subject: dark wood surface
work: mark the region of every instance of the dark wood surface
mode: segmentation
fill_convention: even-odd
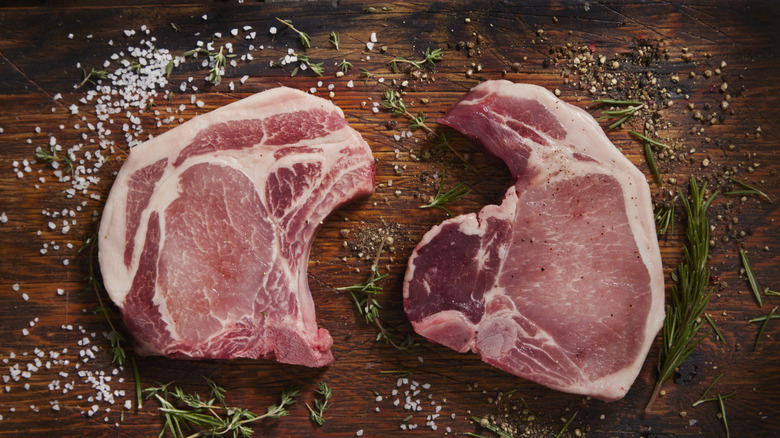
[[[317,95],[327,97],[326,84],[334,84],[335,101],[372,147],[377,161],[377,193],[336,212],[317,235],[308,266],[318,323],[333,334],[336,364],[320,370],[261,361],[183,361],[137,357],[143,386],[174,380],[187,391],[207,392],[202,376],[210,376],[228,389],[228,402],[262,413],[288,385],[299,385],[303,395],[287,417],[254,425],[257,436],[356,436],[401,436],[401,424],[419,424],[418,436],[462,435],[468,431],[493,436],[468,420],[492,413],[517,424],[523,398],[537,416],[526,436],[554,436],[575,412],[571,427],[588,436],[726,436],[716,403],[691,406],[710,382],[723,373],[712,394],[737,392],[725,402],[731,436],[769,436],[780,428],[780,322],[770,323],[757,349],[753,346],[759,327],[746,321],[767,314],[780,300],[770,295],[759,309],[740,270],[738,250],[746,250],[761,285],[778,289],[778,203],[719,196],[713,203],[711,263],[715,290],[707,311],[725,336],[725,344],[710,336],[699,345],[647,417],[641,414],[655,383],[659,337],[632,389],[622,401],[607,403],[552,391],[489,367],[472,354],[461,355],[418,338],[419,345],[406,355],[375,339],[377,329],[364,323],[348,297],[334,289],[364,280],[370,264],[342,242],[357,245],[361,231],[392,228],[396,246],[381,262],[390,275],[383,283],[382,318],[402,333],[412,331],[401,310],[401,283],[407,257],[423,233],[446,217],[442,211],[416,208],[436,190],[430,174],[446,170],[446,187],[465,182],[475,191],[450,207],[454,213],[472,212],[499,199],[509,177],[505,170],[456,133],[453,147],[470,156],[478,172],[466,171],[449,153],[437,154],[434,141],[421,131],[400,143],[393,138],[407,123],[383,110],[375,114],[369,109],[393,80],[412,82],[404,99],[425,112],[433,129],[446,132],[434,121],[469,88],[484,80],[502,78],[560,89],[563,99],[599,114],[587,89],[565,82],[563,61],[546,66],[551,50],[566,44],[587,45],[610,60],[630,53],[638,41],[652,40],[670,55],[644,68],[668,86],[673,105],[659,112],[666,121],[658,135],[685,148],[686,160],[658,162],[665,188],[651,184],[657,201],[668,200],[694,174],[715,189],[727,189],[721,173],[734,167],[738,179],[764,188],[774,200],[779,199],[777,131],[779,127],[780,10],[774,2],[645,1],[585,2],[407,2],[374,4],[376,13],[367,13],[368,2],[259,3],[254,1],[180,2],[106,0],[101,2],[54,1],[4,6],[0,11],[0,211],[9,219],[0,228],[0,376],[11,376],[14,365],[24,372],[40,350],[45,356],[38,371],[0,385],[0,436],[155,436],[163,425],[155,402],[124,410],[124,400],[134,399],[132,371],[127,366],[113,374],[105,319],[91,312],[98,304],[94,292],[83,293],[89,262],[75,251],[95,229],[91,212],[99,211],[125,152],[111,154],[89,193],[100,194],[99,200],[79,195],[68,200],[48,165],[36,163],[18,179],[12,162],[33,161],[36,146],[46,146],[53,134],[66,149],[76,143],[86,124],[68,111],[90,88],[73,88],[83,77],[78,65],[95,67],[142,36],[125,37],[122,30],[148,26],[160,47],[178,55],[218,31],[244,54],[250,41],[230,36],[230,29],[251,25],[256,32],[254,60],[229,67],[221,86],[206,85],[207,70],[191,60],[171,74],[172,102],[158,101],[162,110],[185,104],[184,119],[280,84],[306,90],[323,80]],[[413,380],[432,385],[420,394],[442,406],[436,432],[425,426],[425,416],[434,413],[430,405],[405,423],[408,412],[392,404],[397,375],[384,372],[401,369]],[[313,48],[305,51],[314,62],[325,62],[324,78],[268,66],[290,47],[302,52],[294,35],[273,19],[286,18],[313,37]],[[392,72],[386,64],[394,55],[415,58],[427,47],[444,49],[444,59],[422,81]],[[310,423],[304,403],[311,403],[316,383],[322,379],[332,387],[335,401],[322,428]],[[673,233],[660,239],[667,278],[680,259],[684,228],[679,207]],[[125,392],[112,404],[90,400],[97,392],[78,372],[111,375],[110,389]],[[86,200],[69,234],[49,229],[43,211],[69,209]],[[640,146],[622,129],[614,129],[608,136],[650,177]],[[192,75],[204,108],[190,104],[190,91],[181,94],[177,85]],[[687,103],[698,109],[710,103],[719,123],[712,125],[695,119]],[[357,68],[337,79],[335,62],[347,58]],[[97,350],[87,363],[79,357],[85,335]],[[388,83],[364,82],[356,69],[366,68]],[[729,83],[730,109],[721,111],[721,83]],[[331,30],[341,33],[339,52],[327,43]],[[94,123],[94,106],[81,105],[81,115]],[[380,41],[371,53],[364,45],[375,31]],[[121,130],[115,126],[111,139],[123,146]],[[475,44],[473,53],[458,48],[460,42]],[[50,350],[61,354],[46,370]],[[165,129],[144,125],[148,133],[159,134]],[[703,75],[725,63],[720,75]],[[673,73],[680,76],[679,84],[668,83]],[[85,415],[94,404],[100,409],[93,416]],[[281,30],[273,37],[267,30],[273,25]],[[684,48],[693,54],[691,60],[682,59]],[[397,120],[398,128],[388,129],[388,121]],[[516,392],[497,401],[497,393]],[[374,389],[385,398],[376,403]],[[47,387],[59,379],[59,389]],[[401,176],[395,166],[406,166]]]

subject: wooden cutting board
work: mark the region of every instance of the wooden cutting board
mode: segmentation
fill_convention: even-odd
[[[693,174],[713,190],[731,189],[722,172],[734,170],[739,180],[764,189],[773,200],[779,199],[777,141],[780,8],[774,2],[575,2],[571,4],[497,1],[450,2],[179,2],[106,0],[101,2],[50,2],[0,8],[0,214],[0,307],[0,417],[0,436],[154,436],[164,424],[155,400],[136,408],[132,368],[112,366],[106,318],[92,312],[99,304],[94,291],[82,292],[91,265],[76,249],[96,230],[93,212],[98,215],[127,150],[119,115],[107,138],[116,144],[86,195],[66,196],[70,183],[58,182],[49,164],[32,163],[36,147],[47,148],[52,135],[66,149],[78,143],[96,121],[94,104],[80,102],[93,86],[74,87],[92,67],[101,70],[104,61],[153,35],[156,47],[179,55],[220,32],[216,47],[231,41],[236,53],[254,57],[228,66],[220,86],[208,85],[201,57],[173,69],[170,78],[171,101],[156,98],[157,111],[173,110],[174,124],[241,98],[281,84],[327,97],[332,83],[335,102],[372,147],[377,161],[377,193],[337,211],[323,226],[313,246],[308,272],[319,324],[333,335],[336,364],[320,370],[261,361],[185,361],[136,357],[143,387],[172,380],[186,391],[207,394],[206,375],[228,390],[228,403],[262,413],[288,386],[299,386],[302,395],[285,418],[253,424],[257,436],[358,436],[362,436],[494,434],[469,421],[472,416],[492,418],[524,430],[516,436],[555,436],[576,413],[564,436],[726,436],[717,402],[691,406],[716,376],[724,374],[709,395],[736,393],[724,402],[731,436],[768,436],[780,428],[779,323],[769,323],[757,348],[753,347],[760,325],[747,323],[780,304],[778,297],[767,295],[759,308],[740,269],[739,249],[745,250],[762,287],[779,288],[777,205],[755,197],[717,197],[711,207],[713,294],[707,311],[722,333],[725,343],[710,335],[694,351],[647,416],[641,414],[655,383],[660,336],[626,399],[609,403],[552,391],[489,367],[472,354],[459,354],[416,337],[417,346],[405,354],[376,339],[377,329],[365,323],[348,296],[334,289],[363,281],[368,274],[371,237],[386,231],[394,238],[393,249],[382,254],[382,320],[403,335],[412,332],[401,308],[401,283],[407,258],[424,232],[447,217],[443,211],[418,209],[437,189],[437,176],[446,171],[445,189],[463,181],[474,191],[449,206],[454,214],[472,212],[499,200],[509,178],[506,170],[457,133],[452,135],[453,148],[470,159],[477,171],[468,170],[420,129],[398,141],[408,122],[381,108],[372,110],[387,88],[407,91],[403,98],[438,134],[451,132],[435,122],[463,93],[483,80],[503,78],[558,89],[563,99],[600,116],[594,97],[620,97],[619,91],[591,93],[585,76],[596,68],[584,58],[580,67],[570,53],[604,58],[604,75],[617,59],[615,88],[631,82],[667,94],[655,125],[661,138],[674,144],[679,158],[658,160],[664,188],[653,183],[639,142],[627,135],[628,129],[643,130],[639,117],[607,133],[616,145],[645,172],[658,202],[669,201]],[[668,289],[684,243],[684,215],[678,199],[674,229],[660,239]],[[418,60],[426,49],[443,48],[443,60],[420,70],[420,77],[392,71],[387,64],[395,55]],[[303,403],[311,404],[319,380],[333,388],[333,404],[322,427],[314,426]],[[271,67],[292,48],[324,66],[323,78],[304,70],[291,78],[292,67]],[[413,414],[392,402],[417,381],[425,409]],[[306,49],[275,17],[287,19],[312,37],[312,48]],[[165,132],[141,115],[146,136]],[[355,67],[337,78],[337,63],[345,59]],[[96,398],[101,386],[115,396],[114,404]],[[330,32],[340,33],[339,51],[328,42]],[[425,421],[441,407],[434,431]],[[379,40],[371,51],[365,46],[374,32]],[[652,48],[652,58],[638,53],[645,44]],[[358,69],[367,69],[373,76],[366,81]],[[720,108],[729,93],[729,108]]]

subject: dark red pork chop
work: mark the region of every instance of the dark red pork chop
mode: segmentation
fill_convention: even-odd
[[[121,309],[123,320],[133,336],[137,353],[178,358],[272,358],[280,362],[318,367],[332,363],[332,338],[326,329],[317,327],[314,307],[307,280],[307,262],[313,239],[323,220],[340,205],[373,192],[375,168],[371,150],[360,134],[347,124],[341,110],[329,101],[287,88],[276,88],[244,99],[196,118],[131,150],[114,183],[103,213],[99,234],[99,254],[104,283],[111,298]]]
[[[514,181],[499,205],[487,205],[478,213],[451,218],[427,232],[409,260],[403,291],[405,310],[417,333],[460,352],[476,351],[482,360],[505,371],[557,390],[614,401],[623,397],[635,379],[664,318],[664,282],[648,184],[643,174],[611,143],[595,120],[586,112],[560,100],[539,86],[491,80],[474,88],[448,111],[442,121],[482,144],[486,150],[506,162]]]

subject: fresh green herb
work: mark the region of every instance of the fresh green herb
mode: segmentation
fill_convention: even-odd
[[[410,421],[413,417],[413,415],[411,414],[407,415],[402,421],[402,422],[406,422]]]
[[[96,246],[96,234],[87,238],[82,246],[78,250],[79,253],[85,253],[88,259],[89,272],[86,279],[88,284],[86,290],[93,290],[98,300],[99,305],[95,312],[103,314],[111,329],[109,337],[112,353],[112,362],[120,365],[124,365],[126,358],[124,347],[126,340],[125,336],[117,329],[113,322],[111,317],[112,313],[111,309],[103,300],[101,291],[104,290],[101,280],[95,272],[94,261],[94,254]]]
[[[130,66],[130,71],[137,72],[139,72],[141,68],[141,64],[140,63],[136,63]]]
[[[651,143],[646,140],[643,143],[644,154],[649,168],[657,184],[661,187],[663,187],[663,182],[660,176],[658,169],[651,146],[650,147]]]
[[[555,436],[555,438],[560,438],[564,433],[576,417],[578,412],[576,410],[575,413],[570,418],[564,425],[560,431]]]
[[[361,77],[365,78],[365,79],[364,83],[368,83],[368,81],[374,77],[374,74],[372,73],[368,70],[364,68],[359,69],[361,73]]]
[[[349,69],[353,68],[353,64],[343,59],[338,66],[338,67],[342,72],[346,73]]]
[[[291,20],[284,20],[277,17],[276,18],[278,21],[284,24],[290,29],[299,35],[299,37],[301,44],[304,48],[311,48],[311,39],[307,33],[300,31],[294,27]]]
[[[336,32],[331,32],[329,39],[330,43],[334,46],[337,51],[339,50],[339,34]]]
[[[669,148],[669,146],[663,143],[656,140],[650,138],[645,135],[644,135],[632,130],[628,130],[629,134],[633,135],[639,138],[656,146],[664,148]]]
[[[446,192],[442,194],[442,190],[444,183],[445,175],[445,171],[443,171],[439,182],[439,186],[436,194],[432,201],[428,204],[419,206],[420,209],[435,208],[439,209],[445,212],[448,216],[452,216],[451,212],[443,205],[461,198],[467,195],[472,191],[466,184],[460,183]]]
[[[410,120],[409,128],[414,129],[421,128],[431,135],[435,135],[435,133],[425,122],[425,117],[423,112],[421,111],[417,117],[416,117],[409,112],[405,103],[403,100],[395,90],[388,89],[385,92],[381,101],[384,108],[391,110],[394,115],[404,116]],[[469,169],[471,166],[453,147],[447,140],[446,145],[454,155],[455,154]]]
[[[724,401],[724,397],[722,397],[719,393],[717,396],[719,404],[720,412],[722,421],[724,425],[726,432],[726,438],[730,438],[730,433],[727,419]]]
[[[190,50],[184,53],[183,56],[186,57],[191,56],[197,53],[207,55],[210,59],[212,67],[209,71],[208,81],[215,85],[220,85],[224,71],[228,58],[233,58],[237,56],[236,54],[223,54],[223,48],[221,45],[218,52],[214,52],[201,48]]]
[[[742,195],[757,195],[764,198],[771,203],[772,201],[770,197],[764,192],[756,188],[745,183],[739,181],[729,176],[728,179],[744,188],[744,190],[738,190],[726,191],[722,193],[727,196]]]
[[[709,244],[709,223],[705,213],[718,192],[704,201],[705,182],[700,189],[692,175],[690,181],[691,201],[681,195],[687,215],[687,224],[686,235],[688,243],[684,249],[684,260],[672,274],[672,279],[680,284],[673,285],[671,296],[671,305],[667,306],[662,332],[663,341],[661,350],[659,351],[658,380],[645,411],[647,413],[651,410],[663,384],[671,377],[675,369],[691,354],[693,350],[708,334],[697,337],[704,320],[700,317],[708,303],[711,292],[709,286],[710,272],[706,266]]]
[[[43,162],[49,164],[57,160],[57,153],[53,146],[48,150],[41,148],[36,149],[34,154],[36,161]]]
[[[654,215],[657,233],[658,235],[665,234],[668,232],[673,233],[674,219],[674,204],[668,204],[670,205],[658,206]]]
[[[147,399],[154,397],[162,406],[158,409],[164,414],[164,424],[158,437],[163,437],[167,429],[173,437],[185,438],[184,430],[191,431],[194,427],[202,430],[188,437],[209,436],[222,436],[230,434],[234,437],[248,437],[252,435],[253,431],[249,424],[266,418],[277,419],[288,414],[286,407],[292,405],[300,392],[295,388],[290,388],[282,393],[280,402],[268,408],[266,414],[258,415],[247,409],[227,406],[224,402],[225,390],[207,379],[211,388],[211,399],[205,400],[201,399],[198,393],[186,394],[179,386],[169,390],[170,383],[148,388],[143,391],[148,394]]]
[[[763,300],[758,282],[752,269],[750,263],[744,250],[740,250],[740,257],[753,294],[760,308],[763,306]]]
[[[89,73],[83,70],[84,78],[81,83],[76,86],[75,89],[79,88],[87,83],[96,84],[96,80],[102,79],[106,79],[108,73],[104,70],[95,70],[93,67]]]
[[[435,68],[435,62],[443,60],[443,50],[439,48],[432,51],[427,47],[423,55],[423,59],[418,61],[408,59],[401,57],[396,57],[387,63],[390,65],[393,72],[398,72],[398,65],[406,63],[417,69],[421,69],[426,63]]]
[[[64,169],[62,169],[66,172],[68,172],[72,171],[73,167],[73,159],[69,153],[66,153],[63,158],[64,164]]]
[[[374,323],[379,330],[376,340],[378,341],[383,340],[401,352],[405,352],[417,345],[412,335],[407,335],[403,340],[399,342],[395,333],[390,329],[384,326],[379,316],[381,306],[375,297],[382,293],[382,288],[375,283],[385,278],[389,274],[379,274],[378,269],[379,260],[385,244],[385,239],[383,239],[379,247],[376,255],[370,269],[370,273],[368,279],[363,282],[349,286],[337,288],[336,290],[349,292],[360,313],[368,324]]]
[[[175,65],[173,60],[171,60],[166,64],[165,71],[166,77],[170,77],[171,74]]]
[[[181,32],[181,30],[179,26],[175,23],[171,22],[170,24],[173,29],[177,32]]]
[[[596,119],[600,121],[602,120],[618,118],[618,120],[610,125],[609,124],[609,129],[613,129],[620,126],[634,115],[635,112],[645,107],[644,103],[637,101],[620,100],[610,99],[598,99],[593,102],[605,104],[623,106],[628,105],[628,107],[620,110],[602,110],[602,116]]]
[[[707,321],[710,325],[715,333],[717,337],[721,342],[725,344],[727,342],[726,341],[720,330],[718,328],[715,323],[707,313],[704,313],[704,316]]]
[[[137,407],[140,411],[143,405],[143,401],[141,385],[140,374],[136,363],[135,356],[131,357],[131,362],[133,370],[134,381],[136,396],[136,401]]]
[[[710,390],[719,380],[723,375],[723,373],[721,373],[710,383],[701,395],[697,401],[692,404],[693,408],[694,407],[704,402],[704,400],[706,396]]]
[[[751,323],[761,321],[763,321],[755,340],[754,345],[754,349],[756,349],[758,345],[760,340],[763,335],[768,324],[770,320],[780,318],[780,315],[775,315],[778,308],[777,306],[773,308],[767,316],[758,318],[751,319],[749,322]]]
[[[482,427],[504,438],[513,438],[512,435],[501,429],[497,426],[493,424],[486,418],[480,418],[476,416],[472,416],[472,420],[478,424]],[[473,437],[477,437],[479,435],[471,434],[465,434]]]
[[[780,296],[780,293],[776,291],[770,290],[767,286],[764,290],[764,295],[771,296]]]
[[[389,6],[384,6],[383,8],[382,6],[382,11],[388,12],[393,11],[393,7]]]
[[[320,381],[316,390],[315,393],[323,397],[322,401],[316,398],[314,400],[314,409],[307,404],[306,406],[310,412],[310,419],[321,427],[325,421],[324,415],[328,408],[333,404],[328,402],[332,396],[332,392],[331,390],[324,381]]]
[[[312,63],[310,57],[307,55],[294,52],[289,55],[296,57],[298,61],[304,64],[309,69],[318,76],[322,76],[324,72],[324,63]],[[301,70],[297,67],[291,72],[291,77],[294,77]],[[273,65],[279,67],[283,66],[281,59]]]
[[[531,409],[526,400],[522,397],[521,396],[521,401],[523,404],[526,410],[530,416],[528,421],[531,421],[537,417],[533,410]]]

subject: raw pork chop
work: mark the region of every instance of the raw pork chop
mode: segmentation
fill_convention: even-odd
[[[449,110],[442,121],[474,139],[507,164],[514,181],[499,205],[488,205],[477,214],[469,214],[450,219],[430,230],[414,250],[404,281],[404,303],[406,312],[417,333],[460,352],[475,351],[490,365],[558,390],[612,400],[623,397],[636,377],[663,319],[664,284],[648,185],[642,173],[616,149],[593,118],[584,111],[561,101],[542,87],[493,80],[477,86]]]
[[[326,329],[317,327],[313,303],[307,281],[307,261],[314,236],[328,214],[343,203],[374,192],[374,163],[369,146],[346,122],[340,109],[326,100],[287,88],[276,88],[249,97],[196,118],[133,149],[117,176],[105,208],[100,228],[100,264],[107,292],[122,311],[123,320],[136,341],[136,352],[147,355],[162,355],[175,358],[271,358],[286,363],[320,367],[332,363],[332,339]]]

